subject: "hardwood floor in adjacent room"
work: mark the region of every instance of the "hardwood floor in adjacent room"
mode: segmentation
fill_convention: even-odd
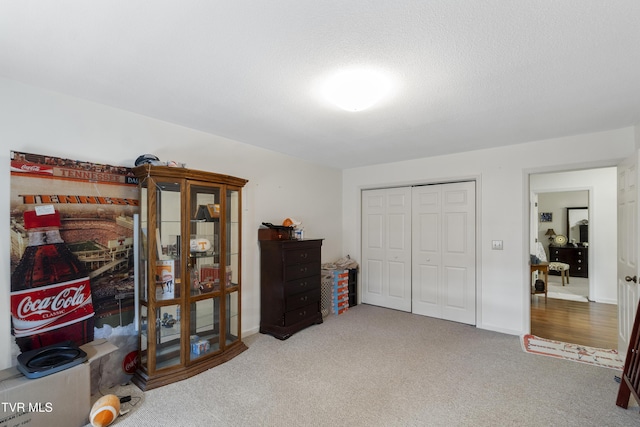
[[[617,318],[618,314],[617,305],[591,302],[581,302],[552,298],[548,298],[546,303],[543,295],[538,295],[533,298],[531,305],[531,333],[542,338],[606,349],[617,349]]]

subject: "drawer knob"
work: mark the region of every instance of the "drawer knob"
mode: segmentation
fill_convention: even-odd
[[[301,312],[298,314],[302,317],[306,315],[306,310],[305,310]]]
[[[304,259],[308,258],[308,253],[304,253],[300,254],[300,257]]]
[[[300,270],[300,272],[304,273],[307,272],[307,267],[301,267]]]

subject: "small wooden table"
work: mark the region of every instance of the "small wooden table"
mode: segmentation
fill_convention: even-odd
[[[547,300],[548,281],[549,263],[547,262],[542,262],[538,264],[530,264],[530,286],[532,295],[536,294],[540,294],[544,293],[545,299],[545,304]],[[533,284],[533,273],[537,271],[544,273],[544,291],[536,291],[535,287]]]

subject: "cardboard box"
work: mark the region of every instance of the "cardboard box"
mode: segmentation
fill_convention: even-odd
[[[199,341],[191,343],[191,352],[197,355],[203,354],[209,351],[210,349],[210,344],[208,340],[199,340]]]
[[[82,427],[89,423],[89,414],[91,407],[91,390],[90,367],[92,362],[116,349],[116,347],[107,341],[98,340],[80,347],[87,353],[88,361],[59,372],[36,379],[28,379],[14,367],[0,371],[0,427],[14,427],[24,425],[31,427]]]

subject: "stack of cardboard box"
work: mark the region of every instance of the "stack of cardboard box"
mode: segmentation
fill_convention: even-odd
[[[349,289],[348,285],[349,275],[348,270],[333,270],[333,277],[332,302],[331,306],[333,314],[338,315],[349,309]]]

